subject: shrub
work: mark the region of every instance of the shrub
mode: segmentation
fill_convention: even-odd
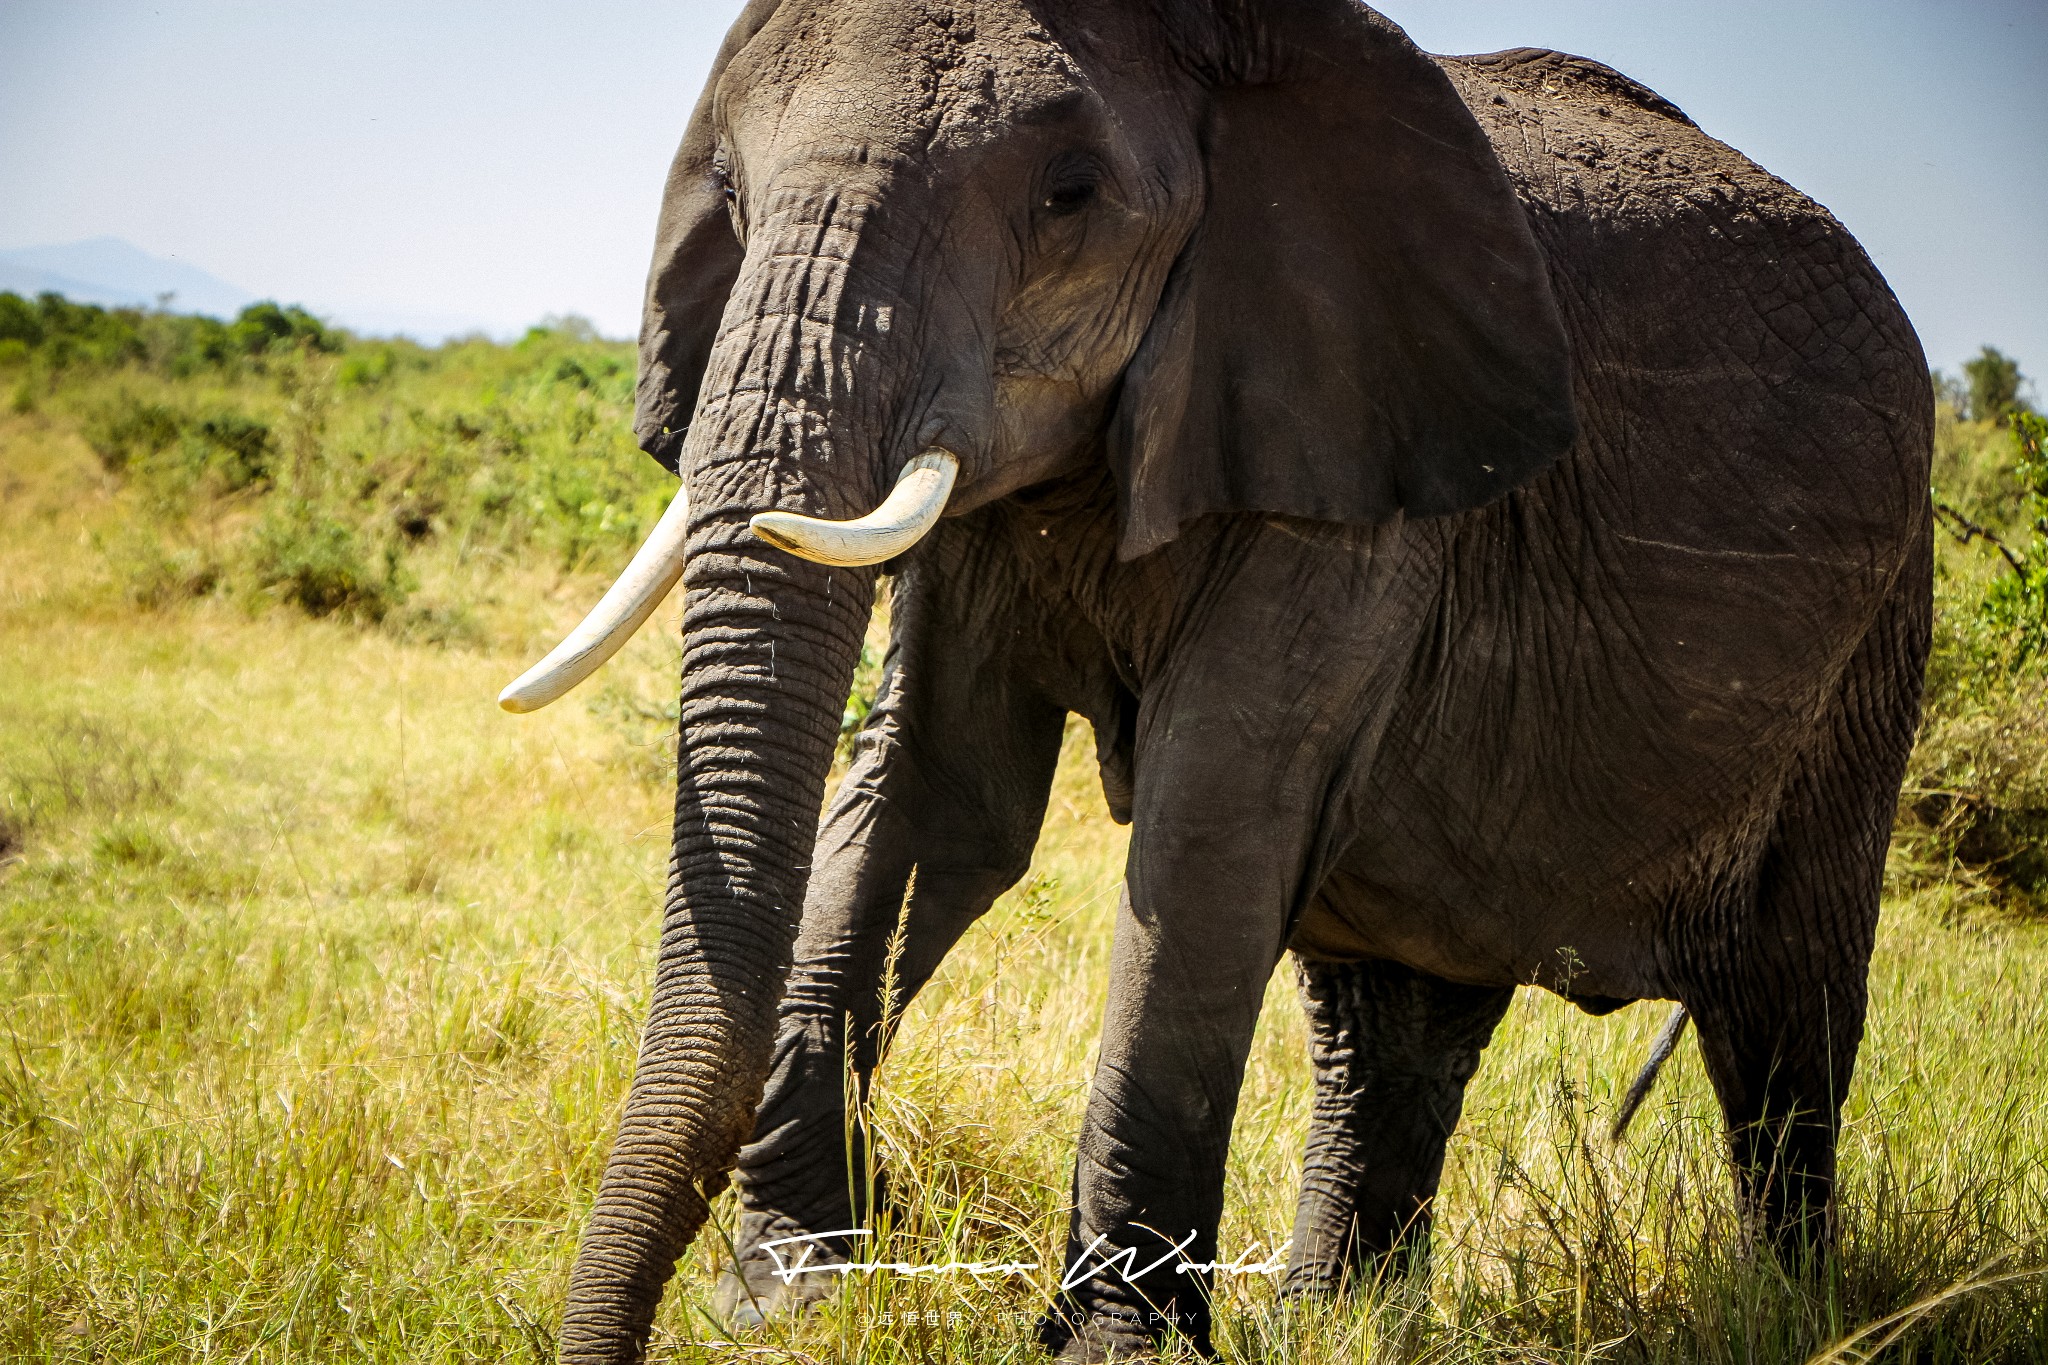
[[[429,644],[445,648],[463,648],[476,647],[485,641],[485,632],[482,624],[469,606],[460,602],[420,602],[414,601],[386,617],[383,623],[385,630],[394,637],[407,642]]]
[[[121,473],[139,459],[157,454],[175,443],[186,429],[185,417],[170,407],[122,392],[87,412],[81,424],[82,435],[108,471]]]
[[[174,378],[188,377],[207,369],[224,366],[234,358],[236,352],[228,325],[214,318],[195,315],[153,314],[144,323],[145,344],[152,361]]]
[[[189,757],[169,743],[107,722],[80,716],[51,723],[15,748],[9,758],[9,768],[0,774],[0,810],[18,831],[50,821],[82,816],[113,818],[131,813],[162,810],[178,798],[190,765]]]
[[[320,320],[296,305],[284,306],[268,300],[252,304],[242,310],[228,330],[229,339],[236,348],[250,355],[260,355],[270,351],[288,349],[302,344],[316,351],[335,352],[342,349],[342,338],[327,328]]]
[[[2032,411],[2021,395],[2028,382],[2015,359],[1986,344],[1977,356],[1963,363],[1961,376],[1951,376],[1939,370],[1930,372],[1937,402],[1948,407],[1963,420],[2005,424],[2013,413]]]
[[[404,341],[360,342],[299,309],[268,302],[251,306],[231,322],[159,312],[112,311],[17,297],[0,307],[0,328],[28,359],[8,380],[26,405],[49,399],[79,424],[101,463],[130,484],[126,512],[149,533],[109,536],[112,582],[129,605],[160,608],[232,583],[246,595],[444,643],[471,641],[482,627],[450,604],[399,612],[412,590],[411,556],[519,556],[581,572],[615,564],[668,504],[674,482],[636,451],[628,428],[634,365],[630,344],[604,341],[581,319],[555,319],[508,346],[473,337],[429,350]],[[96,329],[127,329],[129,362],[114,374],[71,373],[50,359],[53,337],[90,337]],[[233,544],[227,557],[177,547]]]
[[[10,292],[0,292],[0,340],[16,343],[26,350],[40,344],[45,337],[39,310],[20,295]]]
[[[350,524],[311,504],[297,499],[267,513],[254,530],[249,559],[257,585],[315,618],[340,614],[372,622],[380,621],[411,594],[412,582],[399,563],[395,549],[385,548],[380,572],[373,570],[361,537]]]
[[[2048,909],[2048,682],[2036,679],[1932,726],[1914,758],[1907,794],[1907,811],[1922,848],[1947,870],[1960,870],[1995,897],[2019,908]]]
[[[75,303],[56,293],[43,293],[32,301],[12,293],[0,293],[0,364],[35,359],[54,373],[82,365],[114,366],[141,362],[177,378],[232,365],[240,357],[260,357],[302,347],[323,352],[338,352],[347,346],[348,334],[329,327],[301,307],[262,300],[242,310],[231,324],[209,317]]]
[[[1945,565],[1937,583],[1937,617],[1922,736],[1911,761],[1900,815],[1906,853],[1927,877],[1959,873],[1988,897],[2019,908],[2048,909],[2048,454],[2048,420],[2016,409],[1995,471],[2016,530],[1997,533],[1944,505],[1944,521],[1960,544],[1996,552],[1988,584],[1975,564]],[[1990,460],[1978,471],[1989,481]]]
[[[55,293],[45,292],[31,302],[13,293],[0,293],[0,336],[19,341],[53,370],[75,363],[117,364],[145,357],[142,331],[143,312],[136,309],[106,309],[97,305],[74,303]]]
[[[385,345],[357,350],[347,355],[342,361],[336,377],[337,386],[344,388],[373,386],[382,382],[390,376],[396,365],[396,353],[392,347]]]
[[[273,482],[275,446],[270,426],[236,412],[225,411],[201,421],[196,434],[208,449],[207,463],[218,472],[227,489],[231,491]]]
[[[2011,571],[1997,578],[1984,598],[1983,611],[1989,625],[2011,637],[2012,645],[2022,662],[2048,650],[2048,450],[2048,420],[2031,413],[2015,411],[2009,414],[2018,451],[2014,469],[2022,490],[2021,514],[2030,538],[2020,551],[2000,544]]]

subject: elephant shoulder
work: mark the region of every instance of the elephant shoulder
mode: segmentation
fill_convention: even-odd
[[[1690,127],[1695,125],[1678,107],[1649,88],[1606,65],[1592,59],[1547,49],[1525,47],[1487,54],[1437,58],[1456,82],[1461,68],[1497,88],[1506,87],[1528,96],[1553,98],[1569,93],[1601,98]]]
[[[1740,238],[1750,223],[1839,232],[1828,212],[1733,148],[1703,131],[1677,107],[1641,84],[1594,60],[1548,50],[1528,48],[1478,56],[1435,58],[1481,126],[1522,201],[1533,210],[1591,227],[1626,223],[1633,229],[1715,233],[1727,228]]]

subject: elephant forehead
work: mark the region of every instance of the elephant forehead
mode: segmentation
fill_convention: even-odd
[[[787,146],[829,143],[859,145],[873,155],[921,158],[944,146],[975,147],[1013,130],[1070,117],[1085,100],[1085,76],[1073,57],[1019,0],[790,0],[729,65],[719,88],[720,121],[745,152],[760,140]]]

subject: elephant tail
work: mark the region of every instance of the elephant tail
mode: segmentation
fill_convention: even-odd
[[[1675,1007],[1654,1042],[1648,1057],[1624,1098],[1610,1130],[1610,1141],[1618,1143],[1623,1140],[1629,1125],[1653,1088],[1661,1070],[1675,1050],[1684,1033],[1689,1017],[1686,1007],[1681,1004]]]

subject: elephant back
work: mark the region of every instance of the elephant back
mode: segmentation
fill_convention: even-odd
[[[1640,487],[1662,478],[1723,505],[1699,508],[1692,531],[1732,549],[1746,532],[1725,522],[1731,489],[1759,512],[1747,532],[1820,533],[1833,553],[1864,560],[1882,576],[1902,558],[1925,515],[1933,404],[1919,339],[1889,286],[1853,236],[1825,207],[1703,130],[1667,99],[1596,61],[1557,52],[1521,49],[1483,56],[1436,59],[1485,131],[1527,213],[1565,319],[1582,422],[1579,444],[1557,474],[1582,477],[1589,461]],[[1784,552],[1793,546],[1761,543],[1743,548]],[[1844,501],[1845,473],[1858,495]]]

